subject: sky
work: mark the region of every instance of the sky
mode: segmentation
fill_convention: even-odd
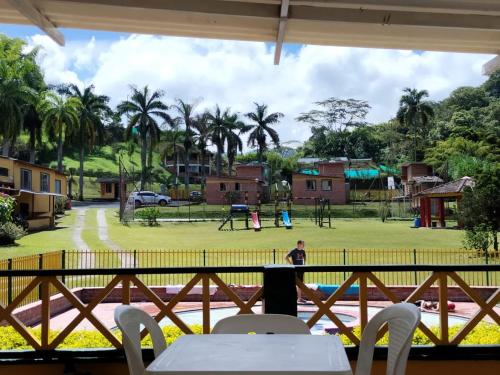
[[[55,84],[72,82],[81,86],[94,84],[97,92],[110,96],[112,106],[127,98],[130,84],[140,87],[147,86],[164,91],[166,104],[172,104],[176,98],[197,103],[197,110],[214,109],[216,102],[220,106],[242,114],[252,110],[254,102],[267,104],[270,111],[286,114],[277,128],[282,142],[306,140],[310,133],[308,126],[294,120],[300,113],[313,109],[313,102],[332,97],[366,100],[372,107],[367,119],[371,123],[387,121],[396,113],[402,89],[406,87],[429,90],[430,100],[441,100],[459,86],[477,86],[486,80],[481,71],[484,63],[492,59],[491,55],[356,48],[306,45],[285,45],[279,67],[273,64],[274,46],[270,43],[230,41],[61,29],[66,38],[66,46],[61,48],[34,26],[0,25],[0,33],[24,39],[30,46],[41,46],[39,61],[48,83]]]

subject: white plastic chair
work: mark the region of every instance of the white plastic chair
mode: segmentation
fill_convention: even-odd
[[[404,375],[411,346],[413,335],[420,321],[420,309],[413,304],[407,303],[398,303],[385,308],[374,316],[367,325],[363,333],[359,349],[359,353],[356,368],[355,375],[367,375],[371,374],[374,348],[377,340],[376,337],[379,330],[384,323],[388,322],[389,339],[386,375]]]
[[[276,314],[241,314],[223,319],[216,323],[212,331],[213,334],[246,334],[250,333],[263,334],[311,334],[309,327],[300,319],[293,316]]]
[[[147,313],[137,308],[130,306],[123,305],[116,308],[114,314],[114,319],[122,334],[122,340],[128,364],[130,375],[143,375],[145,368],[142,357],[140,332],[144,326],[152,337],[153,349],[155,358],[166,349],[166,340],[160,327],[156,321]]]

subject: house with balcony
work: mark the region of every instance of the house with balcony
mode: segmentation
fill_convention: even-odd
[[[347,204],[349,192],[349,187],[346,183],[344,173],[345,165],[345,161],[318,161],[314,169],[301,169],[297,172],[293,173],[292,178],[292,194],[294,203],[301,204],[313,205],[316,198],[329,199],[332,204]]]
[[[212,173],[212,168],[213,154],[209,151],[207,151],[205,156],[202,158],[201,152],[195,148],[193,148],[189,157],[189,166],[188,164],[189,171],[190,183],[197,184],[201,183],[202,176],[210,176]],[[174,155],[171,155],[163,160],[164,167],[171,173],[177,175],[178,179],[177,183],[183,183],[187,168],[184,158],[183,152],[178,152]]]
[[[51,228],[55,226],[55,211],[56,199],[67,197],[67,179],[65,175],[53,169],[12,158],[4,157],[0,157],[0,191],[15,198],[16,202],[15,214],[28,223],[28,231]]]

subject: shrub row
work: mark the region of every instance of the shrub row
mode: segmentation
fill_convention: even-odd
[[[87,331],[84,330],[71,332],[65,339],[59,347],[67,349],[86,348],[112,348],[111,343],[100,333],[96,331]],[[470,345],[500,345],[500,326],[495,324],[479,323],[466,337],[461,344]],[[0,327],[0,350],[19,350],[32,349],[25,340],[13,327],[8,326],[6,327]],[[162,329],[169,345],[184,333],[178,327],[172,326],[167,326]],[[421,331],[417,329],[413,341],[413,345],[432,345],[432,343]],[[34,337],[40,339],[41,332],[41,328],[30,328],[29,331]],[[202,334],[202,329],[201,325],[194,325],[190,327],[195,334]],[[152,345],[150,336],[146,336],[143,340],[144,347],[151,347]],[[452,326],[449,330],[451,336],[455,335],[462,326]],[[353,343],[344,335],[339,335],[344,345],[350,345]],[[385,345],[389,342],[387,334],[379,340],[378,345]],[[50,341],[58,335],[60,331],[51,331],[49,337]],[[431,331],[439,337],[439,327],[431,327]],[[358,326],[353,332],[356,336],[360,338],[360,330]],[[121,333],[117,331],[114,333],[121,342]]]

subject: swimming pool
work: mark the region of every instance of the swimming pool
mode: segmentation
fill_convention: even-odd
[[[352,327],[357,325],[359,310],[359,306],[340,306],[339,304],[338,308],[341,312],[334,311],[335,315],[346,325]],[[227,317],[236,315],[239,311],[239,308],[233,307],[213,308],[210,311],[210,324],[212,328],[218,321]],[[188,325],[202,324],[202,309],[179,312],[176,314]],[[335,331],[336,327],[334,323],[327,317],[323,316],[314,326],[310,331],[314,334],[323,334],[327,331]],[[439,316],[437,313],[425,312],[421,312],[422,322],[429,327],[434,326],[439,326]],[[463,324],[469,320],[468,318],[459,317],[450,315],[448,319],[449,326]],[[298,316],[302,320],[306,321],[313,315],[314,311],[299,311]],[[368,307],[368,315],[372,316],[382,309],[381,307]],[[173,325],[172,320],[165,318],[160,321],[160,326],[164,326]],[[260,307],[256,307],[253,312],[260,313]]]

